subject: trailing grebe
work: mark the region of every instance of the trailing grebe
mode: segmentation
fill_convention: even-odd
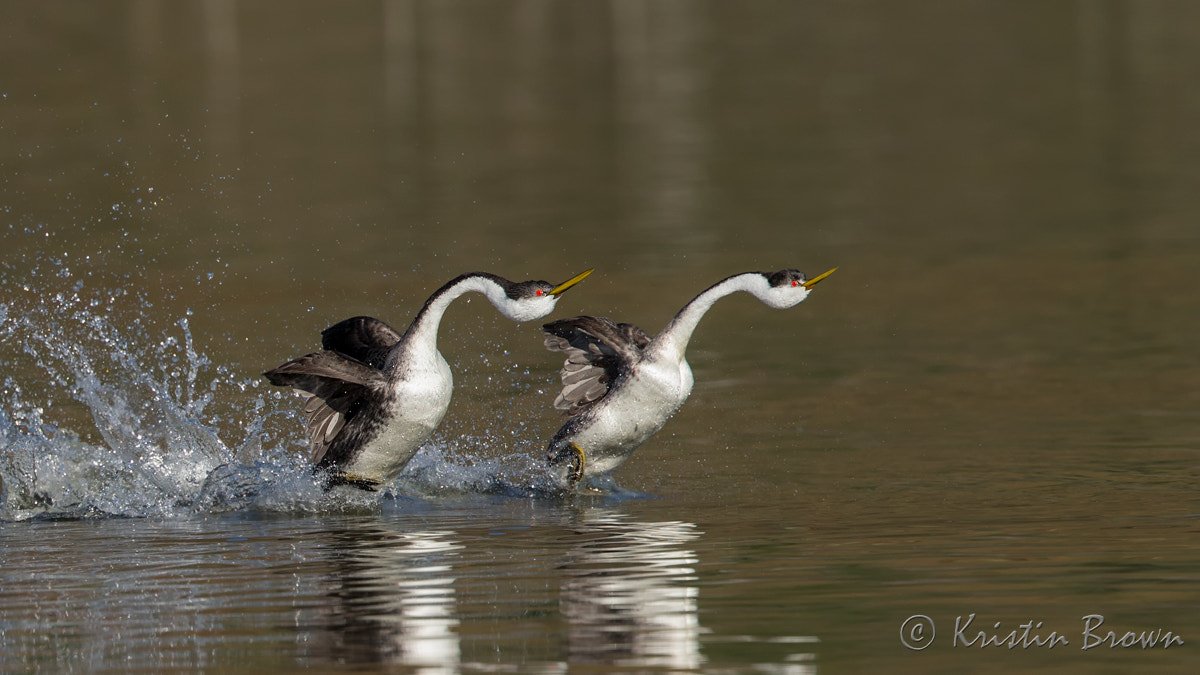
[[[512,282],[496,275],[478,272],[458,276],[433,293],[403,335],[378,319],[361,315],[341,322],[322,331],[322,350],[291,360],[264,374],[273,385],[294,387],[306,400],[304,407],[315,470],[327,472],[330,485],[348,484],[372,491],[394,479],[442,420],[451,398],[453,380],[451,370],[436,346],[439,323],[452,301],[469,291],[483,293],[502,315],[519,322],[543,318],[553,310],[559,296],[593,272],[589,270],[557,285],[542,281]]]

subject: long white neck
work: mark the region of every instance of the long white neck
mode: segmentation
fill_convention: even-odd
[[[452,280],[432,294],[402,337],[403,350],[396,350],[395,354],[411,361],[430,359],[437,353],[437,336],[442,318],[452,302],[463,294],[474,291],[484,294],[494,305],[499,306],[507,300],[505,289],[493,280],[481,275],[462,275]]]
[[[752,272],[735,275],[718,282],[701,293],[681,309],[663,331],[656,336],[647,350],[663,357],[670,356],[682,360],[691,337],[702,317],[719,299],[739,291],[748,292],[760,298],[769,288],[769,284],[762,274]]]

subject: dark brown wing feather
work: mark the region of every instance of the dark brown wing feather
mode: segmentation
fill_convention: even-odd
[[[382,369],[387,356],[392,347],[400,341],[402,335],[384,322],[368,316],[357,316],[338,323],[322,331],[322,345],[323,349],[340,353],[375,368]]]
[[[332,351],[319,351],[285,363],[263,374],[276,386],[289,386],[300,391],[306,400],[304,410],[308,417],[306,428],[311,438],[312,462],[319,462],[345,424],[357,414],[361,403],[369,398],[377,398],[386,387],[387,381],[382,372],[377,369]]]
[[[601,400],[622,377],[628,376],[634,366],[641,358],[643,349],[651,342],[649,336],[635,325],[614,322],[608,318],[582,316],[543,324],[546,349],[565,353],[567,358],[560,372],[564,387],[554,401],[554,407],[566,411],[568,415],[575,416]]]

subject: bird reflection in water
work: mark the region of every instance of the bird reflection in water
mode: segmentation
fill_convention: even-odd
[[[328,623],[329,647],[335,660],[348,663],[381,662],[413,666],[411,672],[430,675],[458,672],[461,656],[452,564],[463,548],[449,531],[390,532],[374,528],[367,530],[354,530],[338,563],[334,595],[337,599],[335,614]]]
[[[591,510],[586,513],[564,564],[560,608],[568,624],[570,662],[677,669],[697,668],[703,661],[699,647],[698,590],[695,568],[699,558],[687,545],[701,534],[692,523],[676,521],[648,523],[627,521],[624,515],[602,510]]]

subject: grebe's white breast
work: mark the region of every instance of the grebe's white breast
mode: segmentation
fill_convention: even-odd
[[[638,447],[659,431],[690,395],[694,382],[690,367],[684,358],[668,357],[640,362],[630,377],[591,412],[591,419],[572,440],[587,453],[586,474],[591,475],[602,474],[617,467]]]
[[[451,369],[441,354],[435,352],[436,357],[423,364],[409,364],[395,381],[384,424],[379,433],[362,447],[343,471],[354,476],[372,479],[386,484],[398,476],[422,444],[426,442],[445,416],[452,396],[453,380]]]

